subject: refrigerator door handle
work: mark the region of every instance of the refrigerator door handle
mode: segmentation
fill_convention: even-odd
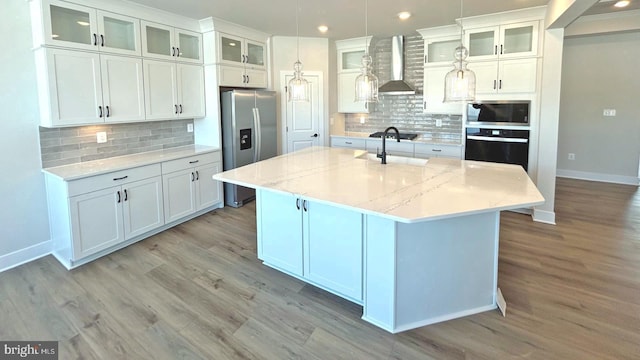
[[[260,110],[259,108],[255,108],[254,110],[256,122],[256,137],[258,141],[257,140],[256,151],[256,161],[260,161],[261,159],[261,151],[260,151],[262,143],[262,136],[261,125]]]
[[[253,162],[257,162],[259,158],[258,156],[259,142],[258,120],[256,111],[257,109],[256,108],[252,108],[253,122],[253,130],[254,140],[253,144],[254,148],[254,153]]]

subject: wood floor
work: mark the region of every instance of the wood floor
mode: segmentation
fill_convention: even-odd
[[[499,272],[499,285],[508,303],[506,319],[496,310],[393,335],[360,320],[362,308],[261,265],[256,256],[255,204],[239,209],[226,208],[208,214],[72,271],[66,271],[51,255],[0,274],[0,340],[59,340],[61,359],[459,359],[640,359],[640,193],[636,187],[558,179],[556,202],[557,226],[533,223],[529,216],[508,212],[502,214]]]

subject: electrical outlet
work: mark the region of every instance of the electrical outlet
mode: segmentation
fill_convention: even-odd
[[[107,136],[106,132],[98,132],[96,133],[97,143],[106,143],[107,141]]]
[[[604,109],[603,111],[603,115],[608,117],[612,117],[616,116],[616,109]]]
[[[575,160],[575,153],[568,153],[568,160]]]
[[[194,131],[193,124],[194,123],[188,123],[187,126],[187,131],[188,133],[192,133]]]
[[[365,118],[366,117],[362,116],[360,118],[360,124],[364,124],[365,122]]]
[[[436,119],[435,126],[437,127],[441,127],[442,125],[442,120],[440,119]]]

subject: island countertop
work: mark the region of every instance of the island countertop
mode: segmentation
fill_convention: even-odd
[[[542,204],[544,199],[523,168],[516,165],[438,158],[432,158],[423,166],[395,163],[382,164],[365,158],[367,151],[322,147],[312,147],[213,175],[213,179],[253,188],[288,193],[332,205],[407,223],[441,219],[486,212],[514,209]]]

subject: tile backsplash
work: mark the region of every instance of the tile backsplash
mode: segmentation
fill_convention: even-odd
[[[187,132],[187,124],[193,123],[192,119],[162,121],[121,124],[115,124],[75,127],[59,128],[51,128],[39,127],[42,168],[64,165],[144,152],[194,144],[194,133]],[[96,132],[106,132],[108,142],[97,144]]]
[[[345,114],[345,130],[349,131],[370,133],[383,130],[389,126],[396,126],[401,132],[416,132],[423,138],[462,142],[462,116],[450,114],[423,114],[423,81],[424,67],[423,63],[424,49],[424,42],[421,36],[416,34],[406,35],[404,39],[404,47],[405,63],[404,80],[416,89],[416,95],[388,95],[380,94],[380,101],[376,104],[370,104],[370,114]],[[371,44],[371,51],[374,62],[374,72],[378,77],[380,86],[391,79],[391,38],[374,39]],[[438,119],[442,126],[435,126]]]

